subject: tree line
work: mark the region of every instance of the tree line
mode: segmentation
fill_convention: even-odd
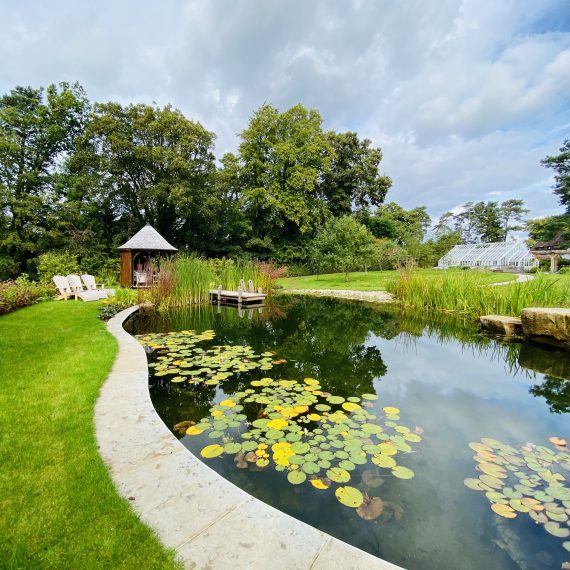
[[[430,265],[453,244],[464,241],[501,239],[522,220],[525,211],[523,201],[511,200],[499,205],[493,202],[466,205],[464,215],[444,215],[431,239],[425,239],[432,222],[424,206],[408,210],[394,203],[383,203],[393,182],[381,169],[382,151],[354,132],[324,131],[320,114],[299,104],[283,112],[266,103],[252,114],[234,153],[226,153],[218,162],[214,154],[215,134],[169,105],[91,103],[80,84],[62,83],[45,88],[16,87],[0,98],[0,279],[35,271],[40,253],[63,250],[79,258],[85,266],[95,268],[116,257],[116,248],[148,222],[175,246],[213,257],[245,255],[291,265],[312,263],[319,231],[348,215],[372,237],[383,262],[394,263],[404,255]]]

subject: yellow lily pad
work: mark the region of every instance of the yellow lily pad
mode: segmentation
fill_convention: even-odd
[[[200,451],[201,455],[205,458],[213,458],[218,456],[223,453],[224,449],[221,445],[217,444],[213,444],[205,447]]]

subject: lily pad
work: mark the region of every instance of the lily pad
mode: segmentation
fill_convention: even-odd
[[[216,457],[220,455],[224,452],[224,448],[218,444],[215,444],[204,447],[200,452],[203,457],[208,458],[212,458]]]
[[[360,507],[364,501],[364,496],[357,488],[348,486],[344,486],[342,487],[338,487],[335,491],[335,495],[341,504],[349,507],[356,508]]]
[[[302,483],[307,480],[305,479],[307,478],[305,473],[301,471],[298,470],[294,471],[290,471],[287,476],[288,481],[293,485],[297,485]]]

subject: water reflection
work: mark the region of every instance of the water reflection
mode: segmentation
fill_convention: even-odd
[[[470,569],[559,568],[564,557],[560,542],[524,518],[501,521],[489,510],[488,501],[463,486],[464,478],[476,476],[471,450],[466,445],[483,437],[494,437],[518,447],[528,441],[543,445],[551,435],[568,436],[568,420],[564,415],[570,411],[569,357],[563,351],[504,341],[481,334],[471,320],[434,315],[429,320],[385,307],[347,301],[282,297],[261,311],[241,314],[234,308],[203,306],[184,312],[139,316],[128,323],[127,328],[135,333],[196,329],[217,331],[213,344],[248,344],[257,352],[274,351],[288,362],[267,372],[268,376],[301,379],[306,376],[317,377],[325,390],[345,397],[369,392],[379,394],[378,406],[398,405],[404,423],[425,429],[421,449],[409,456],[409,466],[419,475],[405,483],[388,477],[374,492],[389,506],[390,516],[373,522],[364,521],[324,493],[320,494],[305,486],[292,487],[277,474],[236,469],[231,456],[208,463],[219,473],[255,496],[308,523],[368,551],[412,570]],[[158,378],[150,379],[154,406],[168,426],[205,417],[213,403],[248,386],[253,373],[244,373],[219,386],[183,386]],[[196,453],[211,440],[178,435],[185,446]],[[362,485],[363,472],[359,468],[353,475],[354,486]]]

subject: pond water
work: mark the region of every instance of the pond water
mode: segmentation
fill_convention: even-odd
[[[341,410],[346,416],[372,414],[380,425],[403,426],[400,435],[417,434],[393,456],[404,469],[402,478],[393,475],[391,469],[373,463],[369,452],[364,463],[349,465],[350,483],[332,482],[327,490],[317,489],[307,481],[292,485],[288,479],[289,468],[277,473],[270,459],[267,467],[241,460],[243,469],[236,465],[234,452],[202,460],[221,475],[254,496],[303,521],[372,554],[411,570],[560,568],[570,557],[563,544],[570,539],[551,535],[544,526],[547,511],[521,508],[506,518],[495,513],[484,491],[468,488],[463,480],[483,475],[475,467],[482,462],[499,492],[512,483],[513,471],[529,485],[528,475],[519,475],[523,468],[489,466],[495,456],[504,464],[531,453],[531,468],[548,478],[558,472],[570,480],[570,464],[548,464],[553,452],[565,461],[565,451],[549,443],[549,437],[570,437],[570,355],[559,350],[542,348],[522,343],[507,343],[481,335],[469,321],[413,317],[389,308],[354,302],[283,296],[264,309],[239,312],[236,308],[202,306],[182,312],[136,316],[124,326],[132,334],[213,330],[216,338],[199,341],[194,347],[210,348],[217,345],[250,346],[257,355],[271,352],[274,366],[241,371],[215,385],[193,384],[194,375],[176,376],[184,381],[172,382],[173,375],[159,375],[161,349],[149,350],[151,400],[164,422],[197,458],[204,447],[239,439],[241,433],[253,428],[247,424],[263,417],[263,405],[245,401],[269,393],[268,384],[252,387],[249,382],[270,377],[286,401],[279,379],[318,380],[318,401],[326,401],[330,394],[359,401],[356,411]],[[383,513],[372,520],[364,520],[355,509],[340,503],[334,491],[345,484],[382,500]],[[223,425],[213,439],[211,429],[195,435],[185,435],[186,423],[182,429],[173,427],[183,422],[217,421],[209,415],[212,406]],[[562,490],[559,499],[545,497],[542,502],[554,504],[561,536],[568,527],[569,500]],[[229,399],[246,419],[227,428],[220,403]],[[313,433],[328,414],[321,411],[321,420],[299,425],[300,438],[316,445]],[[357,421],[348,430],[370,446],[382,443]],[[527,495],[550,486],[567,490],[568,482],[559,478],[534,487]],[[338,451],[322,438],[326,450]],[[325,479],[327,468],[317,474]],[[468,446],[475,442],[479,453]],[[511,501],[503,496],[498,504]],[[408,479],[408,469],[416,475]]]

